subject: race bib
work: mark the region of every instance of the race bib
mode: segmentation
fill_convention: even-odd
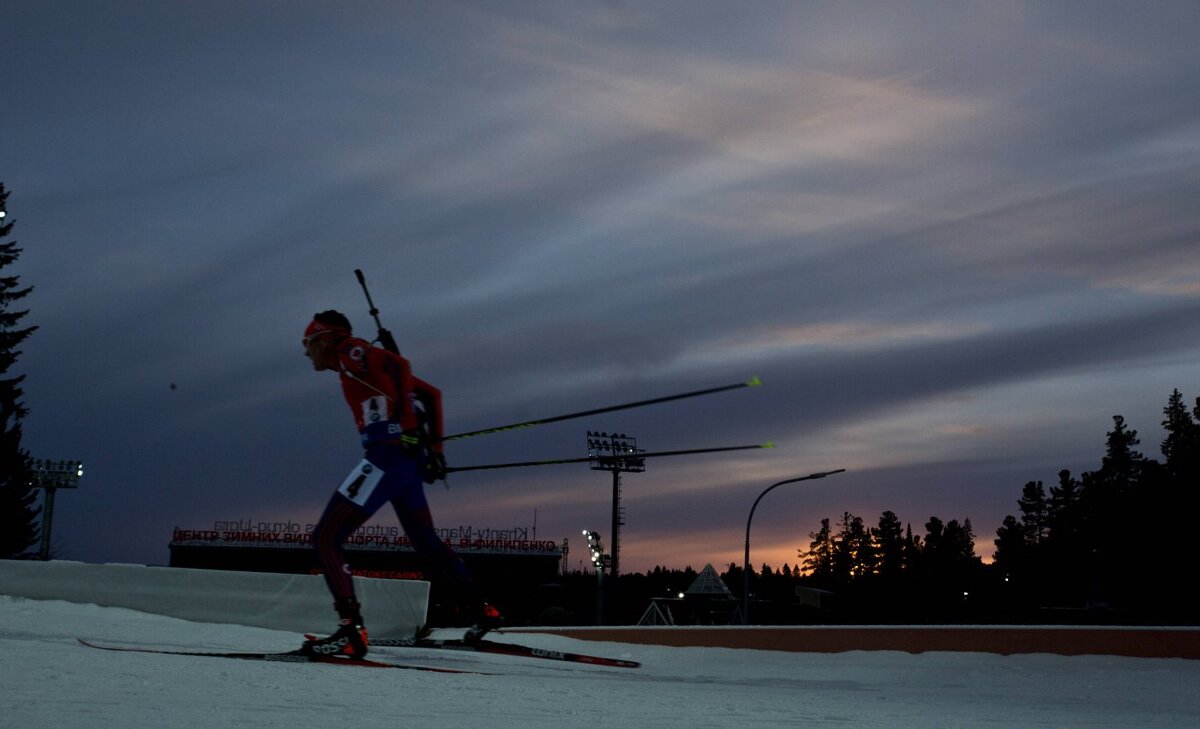
[[[365,459],[355,467],[338,488],[338,492],[357,505],[364,506],[384,475],[384,471]]]
[[[387,417],[387,399],[383,396],[373,396],[364,401],[360,404],[361,410],[361,419],[364,426],[369,426],[375,423],[384,421]]]

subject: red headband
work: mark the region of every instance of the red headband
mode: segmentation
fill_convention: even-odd
[[[317,336],[329,333],[335,333],[344,336],[350,336],[352,332],[348,329],[333,325],[323,323],[314,319],[306,328],[304,334],[304,339],[309,340]]]

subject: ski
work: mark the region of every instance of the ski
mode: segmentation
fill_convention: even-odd
[[[422,648],[464,651],[561,661],[601,666],[627,668],[638,668],[641,664],[635,661],[546,649],[534,648],[517,644],[487,640],[468,642],[461,639],[423,639],[388,639],[372,641],[372,647]]]
[[[561,421],[657,404],[749,387],[761,386],[762,380],[756,376],[743,382],[673,395],[627,403],[517,423],[444,436],[441,441],[458,440],[476,436],[532,427]]]
[[[357,659],[328,656],[312,656],[302,653],[298,650],[284,652],[202,651],[160,649],[138,646],[116,646],[99,643],[79,638],[78,642],[83,646],[108,651],[158,654],[274,662],[309,663],[376,668],[411,670],[442,673],[469,674],[477,674],[478,672],[428,666],[385,662],[368,659]]]
[[[454,467],[446,468],[447,472],[456,472],[567,464],[588,462],[625,461],[637,460],[650,457],[661,457],[759,449],[768,449],[776,447],[771,441],[762,444],[669,451],[642,453],[636,453],[601,456],[593,456],[520,462],[515,462]]]

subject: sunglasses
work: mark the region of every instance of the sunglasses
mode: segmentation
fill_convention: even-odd
[[[312,341],[321,336],[331,334],[332,330],[322,330],[302,338],[302,344],[306,349]]]

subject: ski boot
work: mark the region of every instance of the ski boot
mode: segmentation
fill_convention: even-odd
[[[309,637],[299,650],[305,655],[324,657],[345,657],[353,659],[363,659],[368,651],[368,635],[360,613],[360,605],[356,600],[352,599],[335,603],[335,608],[339,614],[338,629],[331,635],[325,638]]]
[[[464,643],[473,644],[479,643],[487,633],[503,625],[503,616],[499,610],[492,605],[485,602],[480,607],[475,624],[468,628],[463,638]]]
[[[311,638],[305,641],[301,648],[303,654],[316,657],[344,657],[352,659],[361,659],[365,657],[368,651],[368,635],[366,627],[339,620],[339,629],[326,638]]]

